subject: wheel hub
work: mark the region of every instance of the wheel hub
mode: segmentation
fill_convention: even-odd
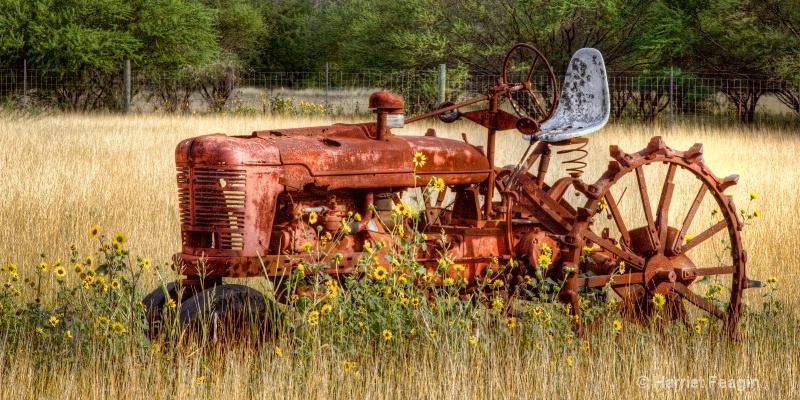
[[[645,263],[644,276],[645,285],[650,293],[658,293],[665,294],[673,288],[676,280],[686,285],[690,284],[695,278],[697,269],[693,262],[686,256],[681,254],[672,257],[668,257],[663,255],[655,255],[650,257]]]

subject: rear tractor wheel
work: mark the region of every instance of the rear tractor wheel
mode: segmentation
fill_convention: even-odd
[[[745,273],[747,258],[740,235],[743,225],[731,196],[724,194],[726,189],[736,184],[738,176],[734,175],[721,179],[712,174],[702,160],[702,146],[698,144],[686,151],[671,150],[659,137],[655,137],[644,150],[629,155],[615,146],[610,147],[613,160],[608,169],[595,184],[586,187],[585,193],[589,199],[584,208],[578,211],[571,235],[583,239],[583,248],[574,249],[572,256],[577,260],[579,254],[604,254],[602,266],[592,262],[599,257],[585,257],[582,270],[591,270],[597,275],[611,275],[611,286],[620,298],[619,312],[625,321],[641,325],[680,321],[701,331],[709,321],[717,320],[724,323],[731,337],[736,337],[742,306],[742,291],[749,287],[761,287],[760,282],[748,280]]]

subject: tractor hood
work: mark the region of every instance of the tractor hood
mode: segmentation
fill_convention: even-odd
[[[377,140],[375,124],[343,125],[258,131],[249,136],[228,136],[216,133],[185,140],[176,147],[176,162],[180,165],[215,167],[262,166],[283,167],[281,182],[289,190],[301,190],[308,184],[329,189],[425,186],[432,176],[444,179],[447,185],[469,184],[483,182],[489,177],[490,168],[487,158],[474,146],[460,141],[429,136],[401,136],[387,135],[385,140]],[[425,164],[415,168],[413,160],[415,152],[425,156]]]

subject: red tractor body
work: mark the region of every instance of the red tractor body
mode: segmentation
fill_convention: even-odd
[[[470,187],[486,182],[491,172],[486,156],[477,148],[464,142],[429,136],[410,137],[388,135],[382,140],[377,139],[375,123],[278,130],[258,131],[249,136],[208,135],[185,140],[177,146],[176,154],[183,249],[176,257],[184,267],[183,273],[189,276],[203,275],[207,278],[283,275],[290,272],[290,267],[307,258],[303,247],[308,243],[317,248],[320,234],[339,231],[343,221],[358,213],[362,221],[351,221],[350,236],[332,248],[347,254],[339,269],[348,274],[358,260],[363,243],[372,236],[386,234],[385,221],[380,220],[379,213],[393,211],[393,197],[410,187],[423,186],[433,177],[442,178],[447,186]],[[427,159],[423,167],[415,168],[412,158],[415,153],[425,154]],[[309,224],[307,218],[312,211],[319,215],[317,223]],[[493,256],[499,255],[495,246]]]
[[[610,287],[619,298],[617,311],[627,320],[643,324],[658,312],[664,321],[688,319],[686,303],[727,323],[732,335],[738,326],[742,290],[760,285],[745,276],[746,255],[739,235],[744,224],[731,198],[723,193],[738,177],[716,178],[704,164],[699,143],[686,151],[672,150],[657,136],[640,152],[628,153],[612,145],[607,170],[592,184],[582,179],[587,134],[604,127],[611,111],[603,57],[594,49],[580,49],[570,62],[560,98],[552,70],[539,51],[525,44],[515,46],[506,56],[501,79],[482,96],[457,104],[445,103],[436,111],[404,120],[402,98],[386,92],[376,92],[368,101],[377,118],[371,123],[257,131],[248,136],[207,135],[185,140],[176,147],[176,158],[182,246],[174,261],[197,303],[210,302],[217,311],[248,304],[264,304],[261,295],[250,288],[219,284],[224,277],[265,277],[279,282],[304,265],[334,279],[365,271],[364,261],[390,272],[397,266],[414,279],[442,284],[450,278],[462,283],[465,295],[490,278],[511,295],[534,296],[533,291],[516,291],[525,285],[541,289],[537,295],[567,302],[581,332],[579,294]],[[464,118],[486,128],[485,147],[440,137],[430,128],[424,136],[395,136],[390,129],[434,116],[447,123]],[[519,165],[501,168],[494,166],[496,132],[517,129],[529,144]],[[157,329],[166,300],[180,297],[174,285],[153,291],[145,300],[152,334]],[[509,83],[508,70],[516,51],[531,50],[536,57],[523,83]],[[397,264],[392,242],[415,242],[412,266]],[[554,180],[548,175],[551,159],[566,154],[569,174]],[[530,80],[541,59],[553,93],[544,93]],[[718,242],[717,237],[728,243],[717,266],[708,264],[708,245]],[[181,311],[181,322],[197,321],[201,305]],[[414,210],[408,208],[401,196],[410,189],[417,192]],[[708,227],[699,222],[699,210],[712,212],[716,220]],[[474,109],[481,102],[489,103],[485,109]],[[647,186],[661,191],[653,197]],[[276,296],[282,302],[289,293]]]

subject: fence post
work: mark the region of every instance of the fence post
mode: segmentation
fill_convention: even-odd
[[[29,103],[28,99],[27,88],[27,59],[23,60],[23,94],[20,103],[21,108],[25,109],[28,108]]]
[[[674,125],[674,69],[671,65],[670,70],[670,79],[669,96],[670,118],[670,130]]]
[[[325,64],[325,113],[329,115],[329,64],[327,61]]]
[[[437,101],[437,105],[443,104],[446,100],[446,64],[439,64],[438,69],[438,84]]]
[[[123,77],[122,100],[123,113],[127,114],[130,110],[131,104],[131,66],[130,59],[124,59]]]
[[[232,112],[232,94],[234,87],[234,75],[232,66],[228,65],[225,70],[226,74],[226,101],[228,109],[228,112]]]

